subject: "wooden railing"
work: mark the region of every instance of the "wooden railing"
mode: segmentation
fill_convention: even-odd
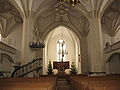
[[[28,74],[34,71],[40,71],[38,70],[42,69],[42,58],[38,58],[40,59],[35,59],[31,62],[25,65],[24,65],[17,69],[12,73],[12,77],[23,77]]]
[[[6,44],[2,42],[0,42],[0,50],[1,50],[14,54],[16,53],[16,49],[10,46],[9,46]]]
[[[112,52],[116,50],[120,49],[120,41],[117,42],[109,46],[104,49],[105,50],[105,54]]]

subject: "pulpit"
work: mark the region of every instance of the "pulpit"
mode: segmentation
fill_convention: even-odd
[[[57,69],[59,71],[65,71],[65,69],[69,69],[69,61],[63,62],[55,62],[54,60],[53,65],[53,69]]]

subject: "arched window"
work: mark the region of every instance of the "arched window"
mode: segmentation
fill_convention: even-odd
[[[65,42],[62,38],[58,40],[57,43],[57,59],[61,62],[65,60],[66,58],[65,54],[66,56],[68,53],[66,50],[66,46]]]

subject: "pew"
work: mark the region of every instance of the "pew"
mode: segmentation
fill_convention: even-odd
[[[75,90],[120,90],[120,77],[118,76],[70,76],[70,83]],[[94,87],[91,87],[92,86]],[[101,88],[103,89],[100,89]]]
[[[25,78],[27,77],[21,78],[4,78],[0,79],[0,90],[56,90],[56,86],[57,78],[56,76],[41,76],[37,78]]]
[[[85,87],[85,90],[120,90],[120,82],[116,82],[112,81],[112,82],[107,81],[109,82],[105,82],[101,81],[103,82],[89,82],[89,84],[83,87]]]

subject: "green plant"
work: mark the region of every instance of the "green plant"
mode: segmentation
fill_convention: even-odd
[[[73,74],[77,74],[77,70],[76,67],[75,62],[72,62],[71,67],[71,73]]]
[[[49,63],[47,67],[48,69],[47,68],[48,72],[47,70],[48,75],[52,75],[53,74],[53,70],[52,65],[50,60]]]

